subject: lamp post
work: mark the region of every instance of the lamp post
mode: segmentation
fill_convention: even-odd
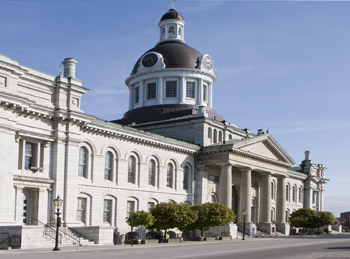
[[[319,213],[317,214],[318,226],[318,230],[317,235],[321,234],[320,233],[320,223],[321,213]]]
[[[242,212],[243,218],[243,236],[242,240],[245,240],[245,230],[246,216],[246,210],[245,208]]]
[[[58,251],[61,249],[58,246],[58,233],[61,221],[60,214],[60,208],[64,200],[60,199],[59,194],[56,199],[53,200],[53,202],[56,208],[57,208],[57,212],[55,213],[57,217],[56,218],[56,231],[55,246],[53,250],[54,251]]]

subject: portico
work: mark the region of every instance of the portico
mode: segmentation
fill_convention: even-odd
[[[285,234],[289,233],[285,218],[286,205],[285,186],[285,180],[288,176],[288,168],[295,163],[289,156],[277,143],[270,135],[266,134],[249,139],[241,140],[233,140],[220,145],[214,145],[203,148],[199,161],[201,166],[202,176],[205,172],[209,177],[214,174],[218,176],[219,181],[215,184],[215,189],[219,196],[219,202],[224,205],[232,209],[237,215],[237,223],[240,230],[243,230],[243,211],[245,211],[246,233],[251,235],[255,235],[257,229],[272,235],[277,225],[277,230]],[[211,185],[209,180],[209,184],[205,187],[202,183],[201,193],[209,192],[213,193],[214,188]],[[217,168],[212,168],[214,163]],[[273,188],[277,188],[277,192]]]

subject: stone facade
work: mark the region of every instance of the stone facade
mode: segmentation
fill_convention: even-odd
[[[107,122],[86,114],[80,109],[84,94],[88,91],[75,76],[76,61],[71,58],[64,60],[64,74],[53,76],[22,65],[7,57],[0,55],[0,160],[1,164],[0,199],[0,225],[2,229],[18,226],[38,226],[53,221],[54,215],[53,199],[58,195],[64,200],[62,211],[63,222],[99,244],[111,244],[116,237],[130,231],[124,219],[131,211],[147,210],[161,202],[173,201],[194,204],[209,202],[219,202],[232,209],[237,215],[238,230],[242,231],[244,219],[247,233],[254,235],[257,230],[272,234],[276,231],[289,235],[288,216],[296,209],[304,207],[323,210],[324,190],[324,166],[312,163],[309,151],[299,167],[293,167],[295,162],[269,134],[252,134],[246,129],[241,129],[235,124],[224,121],[212,108],[212,85],[216,79],[208,55],[198,56],[199,66],[191,68],[173,68],[166,58],[167,53],[163,53],[165,59],[149,68],[147,62],[126,80],[130,91],[130,111],[161,105],[168,108],[167,120],[128,124],[125,118],[115,122]],[[146,98],[147,78],[158,78],[155,90],[159,95],[153,102],[135,102],[135,87],[139,87],[138,98]],[[169,30],[174,21],[183,31],[184,23],[169,10],[170,14],[160,23],[161,29],[165,24]],[[168,99],[161,93],[180,88],[177,97],[166,103]],[[177,37],[181,44],[185,44],[183,34]],[[167,34],[160,37],[161,42],[169,40]],[[173,82],[168,89],[166,83],[169,77]],[[138,62],[142,62],[147,53]]]

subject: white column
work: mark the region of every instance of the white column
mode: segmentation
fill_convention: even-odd
[[[262,179],[262,197],[261,216],[261,222],[263,223],[270,224],[271,222],[271,206],[272,208],[271,195],[272,192],[271,187],[271,176],[269,173],[268,175],[264,175]]]
[[[229,164],[220,164],[221,169],[220,180],[220,200],[219,198],[220,203],[231,209],[232,207],[232,166]]]
[[[158,92],[157,90],[158,94],[157,92],[158,95],[157,97],[158,101],[158,104],[163,104],[163,78],[161,77],[162,78],[158,78],[158,82],[157,84],[158,90],[157,88]]]
[[[185,103],[186,93],[186,84],[185,77],[181,76],[180,78],[180,82],[179,91],[180,104],[184,104]]]
[[[133,89],[130,85],[129,87],[129,110],[132,110],[133,108],[133,90],[131,89]]]
[[[283,177],[278,178],[277,190],[278,188],[277,197],[277,206],[276,219],[278,223],[285,223],[285,219],[286,203],[286,178],[284,177]]]
[[[143,107],[144,106],[144,102],[146,94],[145,95],[146,91],[146,88],[144,82],[145,81],[140,81],[139,90],[139,101],[140,107]]]
[[[249,168],[243,168],[245,169],[240,169],[241,173],[240,194],[240,209],[239,213],[240,215],[239,219],[240,223],[243,223],[243,215],[242,213],[244,209],[246,213],[245,219],[246,217],[246,223],[251,223],[251,169]]]
[[[200,77],[198,81],[197,96],[197,104],[199,105],[203,105],[203,81]]]

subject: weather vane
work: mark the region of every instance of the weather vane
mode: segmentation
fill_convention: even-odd
[[[171,9],[175,9],[175,0],[171,0]]]

